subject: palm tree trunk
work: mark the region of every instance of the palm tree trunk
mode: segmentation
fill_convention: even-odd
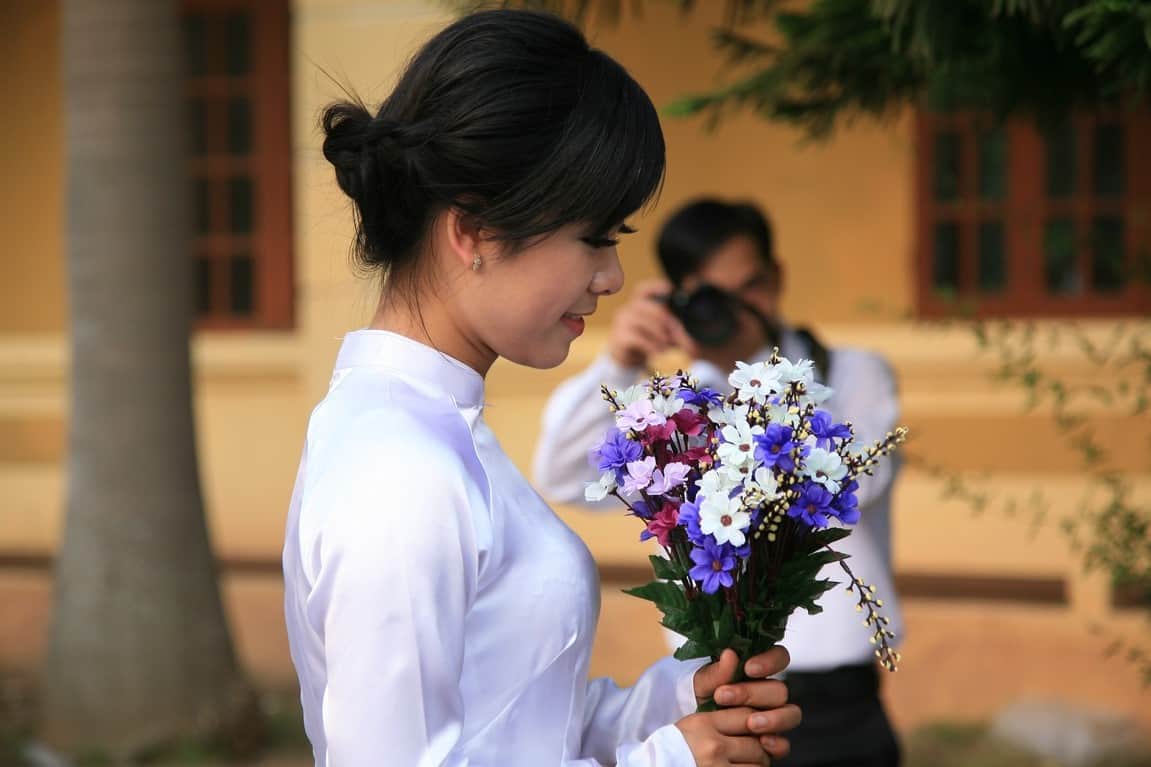
[[[226,726],[250,701],[238,669],[222,607],[200,493],[190,386],[191,244],[181,45],[176,0],[62,0],[62,31],[66,121],[68,287],[70,291],[72,380],[66,522],[56,570],[56,595],[43,687],[42,735],[48,743],[62,748],[93,747],[120,754],[174,737]]]

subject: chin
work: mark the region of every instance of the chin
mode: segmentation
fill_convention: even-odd
[[[514,363],[528,367],[543,370],[555,368],[566,360],[570,351],[570,343],[560,343],[552,342],[518,350],[512,354],[500,354],[506,359]]]

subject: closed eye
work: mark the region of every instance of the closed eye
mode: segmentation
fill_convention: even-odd
[[[619,242],[618,237],[595,236],[582,237],[581,240],[590,246],[597,249],[613,247],[618,246]],[[623,223],[616,232],[621,235],[634,234],[637,230]]]

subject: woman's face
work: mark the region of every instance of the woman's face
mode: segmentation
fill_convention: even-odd
[[[479,246],[482,263],[477,271],[462,276],[467,292],[460,295],[459,307],[467,324],[480,342],[496,354],[518,364],[541,369],[556,367],[567,357],[572,342],[583,333],[587,318],[596,311],[600,297],[618,292],[623,285],[624,277],[617,251],[618,237],[630,230],[622,225],[604,233],[592,231],[585,225],[568,225],[514,252],[503,253],[497,244],[488,242]]]

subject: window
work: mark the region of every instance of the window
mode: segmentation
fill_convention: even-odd
[[[274,329],[291,327],[293,311],[289,122],[288,0],[183,0],[192,150],[190,174],[193,188],[195,243],[194,286],[198,328],[204,329]]]
[[[1151,308],[1151,113],[1115,113],[1080,115],[1043,130],[1024,120],[1001,125],[973,114],[920,114],[917,119],[917,256],[918,303],[921,315],[939,316],[969,309],[982,316],[1106,316],[1147,313]]]

